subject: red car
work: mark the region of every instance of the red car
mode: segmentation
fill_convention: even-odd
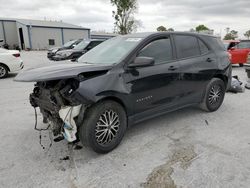
[[[240,66],[244,66],[242,65],[248,62],[247,61],[250,51],[250,40],[225,40],[223,41],[226,48],[231,55],[231,63],[234,64],[239,64]]]

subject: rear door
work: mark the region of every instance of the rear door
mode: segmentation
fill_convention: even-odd
[[[180,90],[181,88],[183,96],[180,100],[180,104],[185,104],[196,103],[201,101],[204,90],[207,84],[216,70],[216,57],[214,53],[210,50],[203,40],[195,36],[189,35],[183,35],[175,34],[174,37],[176,47],[177,57],[179,61],[180,65],[180,75],[181,85]]]

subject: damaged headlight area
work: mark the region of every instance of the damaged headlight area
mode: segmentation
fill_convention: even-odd
[[[78,89],[80,81],[73,79],[68,79],[66,80],[59,80],[43,82],[37,82],[33,91],[30,95],[30,101],[31,105],[35,108],[39,107],[41,112],[43,116],[43,122],[48,123],[53,132],[54,137],[55,137],[54,141],[59,141],[64,138],[70,142],[77,140],[76,131],[77,133],[77,126],[76,121],[82,107],[82,103],[78,99],[76,90]]]

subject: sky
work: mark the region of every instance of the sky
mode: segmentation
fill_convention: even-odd
[[[167,0],[138,0],[138,9],[134,17],[140,21],[141,25],[137,32],[155,31],[158,26],[162,25],[168,28],[173,28],[177,31],[188,31],[200,24],[204,24],[209,28],[214,30],[216,35],[217,34],[225,35],[225,28],[229,27],[230,29],[237,30],[239,33],[240,38],[244,38],[243,32],[250,30],[250,0]],[[114,19],[112,16],[112,10],[116,9],[111,5],[110,0],[28,0],[8,0],[8,4],[5,0],[0,0],[0,17],[15,18],[21,18],[47,20],[54,20],[67,22],[89,28],[93,31],[100,31],[113,32],[114,24]]]

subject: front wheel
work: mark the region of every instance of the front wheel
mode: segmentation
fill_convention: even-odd
[[[203,101],[201,104],[201,108],[206,111],[212,112],[217,110],[221,105],[224,99],[225,91],[225,84],[221,79],[217,78],[213,78],[209,83],[206,88],[205,94],[203,100]]]
[[[240,63],[239,66],[242,67],[243,67],[243,63]]]
[[[91,107],[87,111],[83,123],[80,127],[80,131],[79,135],[80,139],[83,144],[92,148],[95,152],[100,153],[107,153],[114,149],[121,141],[125,133],[127,126],[127,119],[125,111],[123,107],[119,103],[109,100],[99,102]]]

